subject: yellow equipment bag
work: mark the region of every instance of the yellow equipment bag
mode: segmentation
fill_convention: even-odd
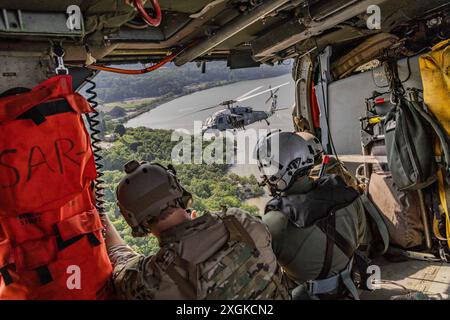
[[[419,62],[423,85],[424,93],[424,100],[429,110],[438,121],[445,131],[447,135],[450,135],[450,79],[449,75],[450,67],[450,38],[433,47],[431,52],[420,57]],[[434,216],[433,227],[434,233],[439,240],[446,240],[450,248],[450,218],[448,206],[447,195],[448,185],[446,186],[444,180],[442,170],[438,170],[438,181],[439,198],[441,203],[441,208],[445,217],[445,222],[446,236],[441,235],[438,226],[439,222]],[[442,148],[438,140],[436,141],[435,152],[437,156],[442,156]]]
[[[448,135],[450,135],[450,78],[449,74],[450,70],[450,38],[433,47],[431,52],[420,57],[419,62],[423,85],[424,93],[424,100],[430,111],[440,123]]]

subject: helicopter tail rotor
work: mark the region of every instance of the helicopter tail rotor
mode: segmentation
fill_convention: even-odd
[[[279,88],[278,88],[274,91],[270,86],[270,96],[266,101],[265,103],[267,104],[271,101],[271,105],[269,111],[270,114],[274,114],[275,113],[277,109],[278,95]]]

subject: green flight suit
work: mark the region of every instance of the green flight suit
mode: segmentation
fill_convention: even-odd
[[[263,220],[268,227],[273,239],[272,244],[274,252],[280,264],[283,268],[287,276],[298,285],[310,280],[316,279],[319,275],[324,264],[327,238],[325,234],[318,226],[314,224],[308,227],[300,228],[290,222],[287,216],[279,211],[269,211],[263,216]],[[359,197],[348,206],[336,211],[336,229],[355,249],[363,244],[368,244],[370,237],[370,232],[367,222],[363,205]],[[349,260],[345,254],[334,244],[332,264],[328,277],[338,274],[348,266]],[[302,194],[307,194],[314,186],[313,180],[309,178],[302,178],[294,183],[285,195]]]

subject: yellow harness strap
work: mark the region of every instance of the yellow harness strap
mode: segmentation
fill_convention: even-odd
[[[436,218],[436,215],[433,219],[433,228],[435,235],[439,240],[446,241],[449,248],[450,248],[450,219],[447,201],[446,196],[444,181],[443,177],[442,170],[438,170],[437,175],[438,183],[439,197],[444,214],[445,218],[446,232],[446,237],[442,236],[439,230],[439,222]]]

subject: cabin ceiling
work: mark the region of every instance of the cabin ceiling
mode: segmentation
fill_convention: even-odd
[[[162,10],[162,21],[160,26],[154,27],[145,24],[133,6],[124,0],[111,0],[85,1],[81,0],[59,1],[34,0],[20,1],[0,1],[0,52],[43,54],[48,51],[50,41],[62,43],[66,51],[65,61],[83,64],[87,58],[87,47],[98,63],[156,62],[175,50],[185,49],[175,60],[175,64],[182,65],[190,61],[217,60],[239,61],[238,66],[252,66],[262,63],[273,64],[313,50],[316,46],[323,47],[329,44],[340,46],[343,54],[350,48],[355,47],[368,37],[380,32],[393,33],[401,39],[424,32],[419,26],[422,21],[430,29],[429,19],[440,16],[440,33],[448,27],[448,0],[429,0],[425,1],[407,0],[212,0],[158,0]],[[83,25],[81,30],[68,31],[65,23],[67,18],[66,10],[69,5],[78,5],[83,15]],[[381,30],[371,30],[367,29],[367,8],[371,3],[381,7]],[[151,13],[152,1],[147,0],[144,5]]]

